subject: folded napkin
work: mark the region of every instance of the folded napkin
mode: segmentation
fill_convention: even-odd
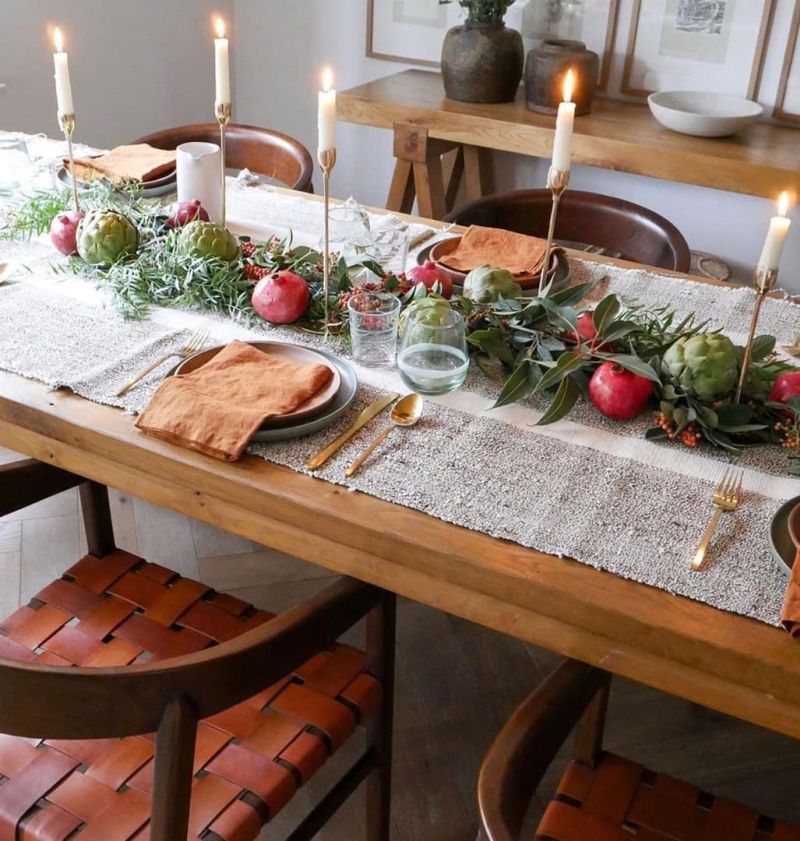
[[[331,368],[323,364],[298,364],[264,352],[244,342],[233,341],[207,363],[189,374],[169,377],[162,383],[137,421],[136,426],[145,433],[178,445],[194,449],[216,458],[233,461],[241,457],[250,439],[265,420],[294,411],[328,384],[332,376]]]
[[[794,508],[789,518],[789,531],[796,548],[796,554],[787,589],[781,618],[785,628],[794,637],[800,637],[800,504]]]
[[[507,270],[515,275],[540,274],[543,265],[547,246],[546,241],[537,238],[499,229],[471,226],[452,253],[441,258],[442,264],[456,271],[467,272],[486,265]]]
[[[156,149],[146,144],[120,146],[98,157],[79,158],[75,160],[75,174],[81,180],[90,181],[96,178],[106,178],[114,183],[129,182],[146,182],[165,175],[176,166],[176,151]],[[65,166],[69,169],[69,162],[65,160]]]

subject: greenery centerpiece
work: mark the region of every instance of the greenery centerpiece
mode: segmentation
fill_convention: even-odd
[[[445,92],[449,98],[465,102],[496,103],[511,101],[515,98],[522,75],[524,60],[524,48],[521,33],[504,25],[505,14],[514,0],[456,0],[467,16],[465,24],[451,28],[445,38],[442,54],[442,70]],[[454,0],[438,0],[443,6]]]
[[[393,292],[402,300],[401,327],[411,309],[428,309],[435,324],[439,308],[455,307],[464,315],[474,362],[498,383],[497,408],[530,397],[546,400],[538,424],[551,424],[567,416],[579,402],[588,402],[604,417],[623,423],[650,409],[653,423],[646,437],[694,448],[702,444],[733,454],[756,444],[784,448],[790,457],[789,470],[800,476],[800,370],[777,355],[775,337],[757,336],[742,402],[734,399],[744,349],[692,314],[680,319],[669,307],[644,307],[609,294],[592,309],[580,308],[592,289],[592,282],[542,290],[535,298],[525,298],[509,272],[484,266],[467,275],[461,297],[444,298],[452,292],[426,264],[398,277],[367,258],[354,266],[335,256],[328,305],[343,339],[348,335],[347,302],[355,292],[354,275],[369,272],[372,279],[360,288]],[[83,192],[80,219],[70,215],[68,193],[36,193],[7,210],[0,238],[28,238],[50,230],[54,245],[70,256],[53,267],[94,280],[111,292],[124,315],[141,319],[154,304],[219,312],[245,323],[293,324],[299,329],[322,332],[323,309],[322,254],[311,248],[294,245],[291,238],[260,243],[237,237],[205,219],[197,203],[169,208],[142,199],[136,189],[117,191],[99,182]]]

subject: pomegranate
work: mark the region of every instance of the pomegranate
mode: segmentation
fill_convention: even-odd
[[[636,416],[643,410],[652,394],[653,386],[652,381],[631,372],[610,360],[597,367],[589,383],[589,394],[591,401],[601,414],[616,420],[627,420]]]
[[[169,209],[170,215],[165,223],[169,228],[182,227],[192,221],[209,221],[209,217],[200,200],[196,199],[192,201],[175,202]]]
[[[438,266],[435,262],[429,260],[421,265],[415,266],[407,272],[407,278],[413,286],[422,282],[428,290],[432,290],[437,282],[439,283],[442,296],[446,298],[450,298],[453,291],[453,282],[451,277],[448,272]]]
[[[771,390],[769,397],[771,401],[782,403],[786,403],[793,397],[800,397],[800,370],[797,370],[780,374],[775,381]]]
[[[590,342],[595,338],[596,330],[593,319],[593,313],[589,310],[578,315],[576,322],[577,332],[582,342]],[[568,341],[575,342],[576,336],[574,331],[568,331],[565,337]]]
[[[310,294],[308,284],[303,278],[287,269],[262,278],[255,287],[252,297],[252,304],[256,312],[265,320],[274,324],[287,324],[295,322],[305,314],[309,306]]]
[[[85,215],[80,211],[72,210],[57,214],[52,220],[50,228],[50,239],[55,248],[61,253],[68,256],[77,254],[76,232],[78,224]]]

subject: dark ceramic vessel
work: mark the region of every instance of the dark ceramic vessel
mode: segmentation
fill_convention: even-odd
[[[480,103],[498,103],[510,101],[515,98],[521,79],[524,62],[524,50],[522,38],[519,32],[508,28],[503,24],[478,24],[468,23],[452,28],[445,37],[442,56],[442,70],[446,95],[453,100]]]
[[[573,100],[576,104],[576,115],[589,114],[596,89],[599,71],[599,56],[586,48],[585,44],[579,41],[563,40],[549,40],[528,53],[525,71],[526,105],[530,109],[541,113],[555,114],[563,97],[563,85],[566,74],[571,67],[575,74],[575,89]]]

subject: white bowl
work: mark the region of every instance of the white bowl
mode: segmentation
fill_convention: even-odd
[[[703,137],[722,137],[732,135],[758,120],[763,112],[762,106],[750,100],[736,96],[713,93],[682,91],[652,93],[647,99],[651,112],[657,121],[669,129],[680,133]]]

